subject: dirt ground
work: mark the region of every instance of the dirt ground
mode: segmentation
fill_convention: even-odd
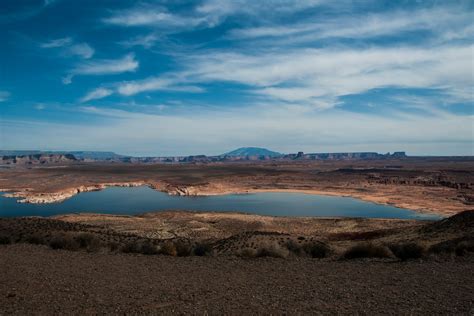
[[[324,262],[313,259],[288,260],[271,258],[263,258],[243,260],[238,258],[176,257],[117,254],[95,254],[48,249],[43,246],[17,244],[0,247],[0,315],[32,315],[158,314],[209,314],[213,315],[232,314],[335,314],[437,315],[441,314],[474,315],[474,278],[472,258],[455,259],[451,262],[415,261],[404,263],[390,263],[379,261]]]

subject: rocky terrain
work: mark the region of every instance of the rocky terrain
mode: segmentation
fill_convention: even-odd
[[[442,314],[471,315],[474,307],[474,211],[469,211],[438,222],[356,219],[275,218],[240,214],[179,212],[152,213],[139,216],[117,216],[82,214],[53,218],[0,218],[0,315],[127,314],[338,314],[408,314],[413,315]]]

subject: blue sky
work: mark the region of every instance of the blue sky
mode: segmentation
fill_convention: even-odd
[[[174,1],[4,0],[0,2],[0,149],[83,150],[101,150],[133,155],[164,155],[219,154],[242,146],[259,146],[282,152],[398,151],[404,150],[413,155],[473,155],[474,5],[473,1],[383,1],[277,0],[273,1],[229,0]]]

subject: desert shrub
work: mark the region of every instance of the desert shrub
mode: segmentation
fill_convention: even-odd
[[[459,256],[465,255],[469,252],[474,252],[474,239],[470,238],[456,238],[458,239],[449,240],[441,242],[433,245],[427,250],[431,253],[439,255],[444,254],[450,255],[455,254]]]
[[[11,238],[9,236],[5,235],[0,235],[0,244],[7,245],[5,244],[10,244],[11,242]]]
[[[175,256],[177,255],[177,251],[175,245],[170,241],[168,241],[162,244],[159,253],[165,255],[171,256]]]
[[[285,245],[289,252],[290,252],[298,256],[302,256],[306,255],[301,245],[296,242],[295,241],[290,239],[286,241]]]
[[[197,243],[193,248],[193,254],[196,256],[206,256],[211,254],[212,252],[212,248],[210,244],[204,243]]]
[[[27,243],[39,245],[43,244],[47,244],[46,240],[45,240],[44,236],[42,236],[38,234],[33,234],[25,238]]]
[[[176,248],[177,256],[183,257],[186,256],[190,256],[192,253],[192,246],[190,243],[182,241],[178,241],[174,243]]]
[[[94,235],[90,233],[81,233],[75,236],[75,238],[78,243],[80,248],[82,248],[87,249],[87,250],[92,252],[97,251],[101,248],[101,241]]]
[[[120,244],[117,242],[112,241],[107,244],[107,248],[108,247],[110,251],[115,252],[119,250],[120,248]]]
[[[303,246],[303,249],[306,254],[313,258],[324,258],[328,256],[330,252],[330,250],[329,246],[323,243],[319,242],[311,242],[313,243],[308,243]]]
[[[253,258],[257,257],[257,250],[252,248],[245,248],[241,250],[236,254],[239,256],[243,258]]]
[[[152,242],[148,241],[143,241],[139,246],[139,252],[146,255],[154,255],[159,253],[156,247]]]
[[[69,234],[57,234],[50,239],[49,246],[53,249],[61,249],[70,250],[74,251],[79,249],[80,246],[78,242]]]
[[[474,240],[466,240],[460,242],[456,245],[455,252],[457,256],[463,256],[467,254],[467,253],[474,252]]]
[[[131,242],[127,242],[121,249],[121,252],[126,253],[140,253],[140,244],[134,241],[129,241]]]
[[[387,247],[370,243],[361,243],[363,244],[358,244],[350,248],[343,253],[343,258],[347,259],[364,258],[390,258],[392,255],[390,251]]]
[[[288,249],[282,247],[275,243],[276,244],[271,244],[260,247],[257,251],[257,257],[268,257],[281,258],[285,258],[287,257],[289,253]]]
[[[409,243],[399,244],[394,244],[389,246],[390,249],[395,256],[403,261],[411,259],[416,259],[420,258],[424,255],[425,251],[425,248],[421,245],[417,243],[413,242]]]

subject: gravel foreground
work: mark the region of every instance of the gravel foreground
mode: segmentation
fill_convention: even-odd
[[[439,262],[433,261],[415,261],[406,263],[371,261],[320,261],[313,259],[300,259],[290,260],[266,258],[244,259],[229,257],[176,257],[72,252],[25,244],[0,246],[0,315],[31,315],[154,314],[357,314],[429,315],[438,314],[474,315],[474,259],[471,257]]]

